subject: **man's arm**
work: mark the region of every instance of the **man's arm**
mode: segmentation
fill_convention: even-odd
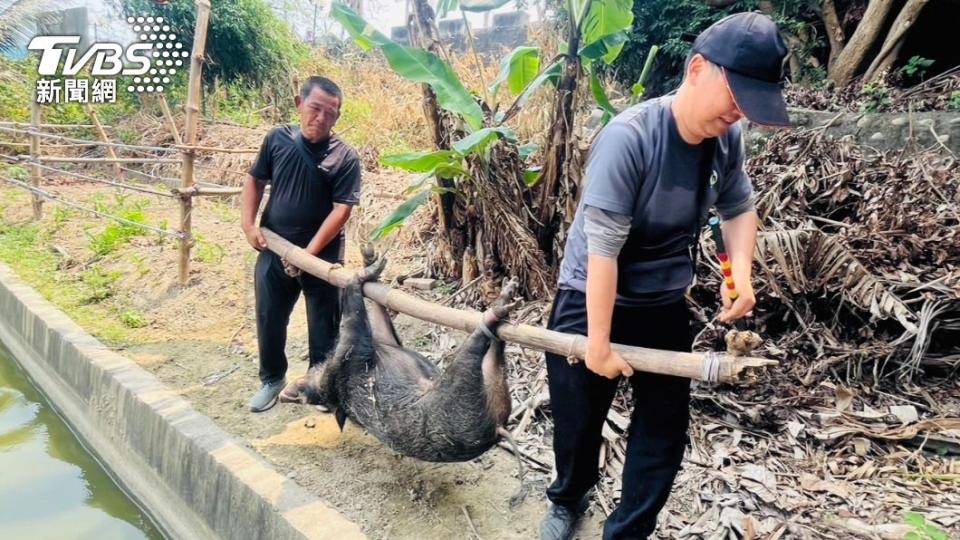
[[[266,241],[256,224],[256,217],[264,192],[265,184],[255,179],[252,175],[248,174],[243,186],[241,194],[241,227],[248,241],[253,248],[259,251],[266,248]]]
[[[318,256],[321,251],[339,234],[349,217],[352,210],[352,205],[340,203],[333,203],[333,208],[329,215],[325,218],[319,229],[305,249],[309,253],[314,256]]]
[[[618,276],[617,261],[614,257],[590,254],[588,258],[586,286],[587,321],[588,325],[587,336],[587,349],[585,362],[588,369],[607,378],[615,378],[620,375],[629,376],[633,374],[633,370],[618,353],[612,351],[610,339],[612,318],[616,295],[616,285]]]
[[[618,278],[617,259],[629,233],[636,194],[643,177],[642,164],[642,145],[636,128],[623,122],[611,122],[601,132],[593,144],[587,161],[583,204],[576,212],[584,212],[584,232],[587,243],[586,295],[587,313],[587,349],[585,364],[589,370],[608,378],[615,378],[622,374],[628,376],[632,374],[632,369],[609,345]]]
[[[624,361],[620,355],[612,351],[610,345],[612,318],[615,303],[618,274],[617,258],[628,236],[632,218],[628,215],[607,211],[586,204],[580,209],[584,214],[584,231],[587,241],[588,258],[587,263],[586,295],[588,336],[585,362],[588,369],[600,375],[610,378],[614,378],[622,374],[628,376],[632,374],[632,368]]]
[[[722,233],[730,258],[732,274],[736,290],[739,295],[736,301],[731,302],[726,286],[721,286],[722,294],[723,309],[719,317],[720,321],[726,323],[740,318],[747,314],[755,305],[755,297],[751,281],[753,254],[755,248],[758,224],[758,217],[754,209],[742,213],[724,222]]]

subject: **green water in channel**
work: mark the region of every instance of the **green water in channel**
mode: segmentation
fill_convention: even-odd
[[[0,344],[0,540],[63,540],[74,539],[121,540],[160,539],[164,538],[150,520],[118,487],[100,465],[80,443],[44,397],[9,356],[8,352]]]

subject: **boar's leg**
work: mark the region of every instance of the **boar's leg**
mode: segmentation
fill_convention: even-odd
[[[397,333],[394,328],[391,318],[385,307],[371,300],[367,301],[368,311],[368,316],[373,338],[376,343],[389,345],[397,347],[401,347],[402,345]],[[370,267],[376,263],[376,257],[372,245],[367,243],[362,250],[364,265]],[[375,278],[368,281],[375,281]]]
[[[466,340],[451,364],[444,372],[440,386],[451,396],[457,396],[458,401],[468,408],[474,405],[481,407],[485,406],[490,418],[498,425],[503,425],[509,415],[510,405],[503,354],[503,344],[493,333],[496,327],[516,304],[510,302],[518,283],[512,279],[503,286],[500,297],[482,316],[480,325]]]
[[[318,404],[337,409],[337,419],[341,429],[345,420],[336,390],[337,386],[336,381],[347,357],[356,360],[371,362],[375,359],[375,351],[373,337],[367,317],[362,290],[363,283],[377,278],[384,268],[386,260],[382,258],[359,272],[345,290],[342,297],[341,320],[337,343],[333,356],[316,369],[311,370],[305,394],[308,403]]]
[[[511,401],[507,379],[506,364],[504,352],[504,342],[498,339],[491,343],[482,363],[482,371],[487,397],[488,408],[497,425],[497,433],[502,439],[506,440],[517,459],[518,465],[519,490],[509,498],[510,507],[515,508],[524,501],[529,492],[529,487],[525,480],[525,469],[520,452],[510,433],[505,427],[511,411]],[[515,304],[510,304],[517,285],[516,281],[511,281],[504,286],[499,297],[492,307],[496,320],[493,324],[506,317],[508,312]],[[484,321],[490,327],[489,315],[485,314]]]
[[[481,363],[481,371],[488,413],[495,422],[498,436],[506,440],[518,460],[518,475],[520,486],[517,492],[510,497],[510,505],[513,509],[524,501],[529,492],[529,487],[525,481],[525,470],[519,450],[509,431],[505,427],[511,411],[511,402],[507,380],[507,375],[503,341],[493,335],[493,330],[517,304],[511,301],[519,283],[514,279],[505,283],[497,300],[483,315],[481,324],[468,341],[485,341],[487,348]]]

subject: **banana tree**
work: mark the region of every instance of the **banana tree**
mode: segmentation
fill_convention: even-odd
[[[578,187],[580,183],[582,162],[578,144],[573,133],[576,90],[582,75],[588,75],[591,93],[605,112],[604,122],[616,113],[605,93],[596,69],[600,63],[610,64],[618,57],[627,39],[627,33],[633,22],[633,0],[566,0],[567,24],[566,49],[561,60],[562,70],[553,106],[537,200],[537,216],[541,226],[538,232],[538,244],[547,257],[548,264],[552,264],[560,255],[562,248],[555,240],[561,228],[561,220],[572,221]]]
[[[569,128],[573,119],[573,94],[581,74],[589,74],[592,93],[608,117],[614,113],[593,66],[599,62],[611,63],[621,51],[632,19],[632,0],[572,0],[568,2],[571,26],[567,47],[543,66],[537,46],[518,47],[503,59],[498,77],[483,94],[493,97],[486,102],[468,92],[442,57],[443,52],[433,33],[423,40],[428,50],[396,44],[340,2],[333,5],[332,13],[364,51],[379,48],[392,68],[406,79],[423,83],[428,119],[434,127],[437,150],[383,157],[383,163],[422,174],[409,192],[411,197],[399,207],[373,233],[379,238],[393,231],[429,198],[428,190],[438,194],[440,230],[448,234],[446,240],[452,247],[447,270],[458,269],[466,276],[469,272],[459,264],[461,254],[476,243],[479,252],[479,230],[457,240],[452,213],[453,202],[458,195],[465,215],[474,215],[482,205],[498,215],[482,217],[485,227],[488,220],[509,228],[516,241],[502,246],[500,258],[514,261],[512,272],[519,266],[545,268],[546,272],[535,272],[526,288],[528,292],[549,288],[549,261],[555,249],[552,242],[556,227],[552,209],[559,173],[564,170],[571,145]],[[521,163],[536,149],[531,145],[517,146],[516,135],[503,124],[519,112],[532,94],[549,81],[559,87],[545,166],[525,169]],[[451,10],[484,11],[505,5],[508,0],[439,0],[438,13],[445,14]],[[435,26],[434,14],[424,0],[413,0],[419,33],[428,35]],[[479,181],[481,176],[489,183],[503,182],[501,192],[516,192],[515,182],[525,188],[509,198]],[[501,144],[496,159],[491,158],[491,142],[503,139],[510,149],[505,156]],[[496,98],[503,92],[514,100],[503,112]],[[442,116],[456,120],[456,130],[444,124]],[[529,189],[539,182],[539,204],[534,200],[535,192]],[[464,180],[471,180],[470,189],[458,189]],[[579,160],[571,168],[579,178]],[[486,193],[484,202],[470,198]],[[501,199],[504,204],[489,204],[492,199]],[[514,216],[503,214],[509,208]]]
[[[449,65],[441,57],[445,52],[427,34],[434,24],[432,11],[424,0],[416,0],[414,6],[418,20],[414,30],[429,38],[420,40],[433,50],[400,45],[379,32],[344,4],[334,4],[332,14],[363,50],[379,48],[394,72],[410,80],[423,83],[428,120],[434,127],[437,150],[385,156],[382,160],[384,164],[419,173],[420,177],[408,191],[410,198],[397,208],[373,233],[374,238],[380,238],[394,231],[420,206],[432,197],[438,202],[438,222],[442,256],[429,258],[438,262],[436,269],[447,275],[472,276],[493,266],[503,265],[521,278],[528,293],[544,293],[550,283],[529,224],[517,217],[529,213],[522,193],[515,193],[500,204],[492,204],[516,184],[523,185],[526,177],[522,162],[533,150],[530,145],[518,146],[515,133],[496,118],[489,105],[466,90]],[[494,93],[502,85],[517,92],[542,84],[550,77],[539,76],[539,60],[535,50],[519,50],[505,60],[503,73],[493,85]],[[511,244],[497,244],[493,223],[509,223],[510,235],[521,239]],[[455,5],[462,9],[494,8],[498,2],[463,1]],[[471,263],[467,252],[475,253]]]

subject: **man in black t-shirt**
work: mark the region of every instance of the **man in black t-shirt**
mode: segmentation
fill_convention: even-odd
[[[290,315],[301,291],[305,295],[309,338],[309,363],[311,368],[324,360],[335,344],[339,323],[339,290],[321,279],[301,272],[288,264],[266,248],[266,242],[255,221],[266,184],[271,184],[271,192],[261,219],[261,225],[269,228],[313,255],[334,263],[342,263],[345,243],[343,228],[354,205],[359,203],[361,167],[357,152],[331,132],[340,114],[342,92],[335,83],[324,77],[308,78],[295,101],[301,125],[282,125],[271,130],[264,139],[254,164],[250,169],[241,194],[241,225],[248,241],[259,253],[255,270],[256,317],[262,388],[250,400],[250,411],[261,412],[273,406],[284,387],[287,362],[285,351],[287,327]]]

